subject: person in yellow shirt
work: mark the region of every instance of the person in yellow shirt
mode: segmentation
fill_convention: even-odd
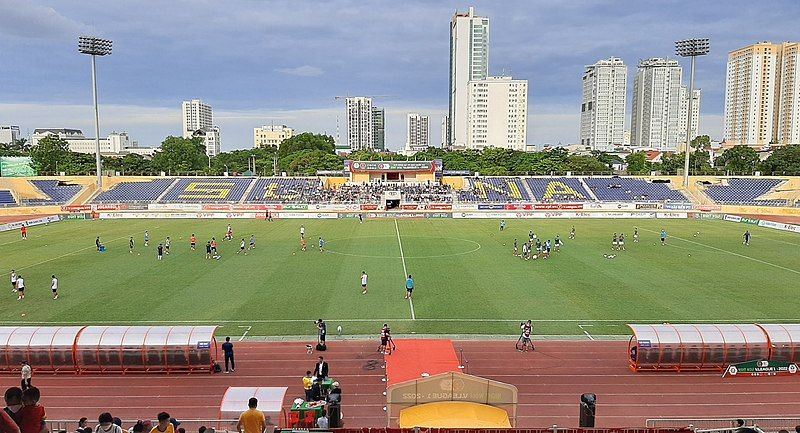
[[[264,433],[266,426],[266,421],[265,416],[262,411],[256,409],[259,401],[255,398],[249,398],[248,405],[249,409],[241,414],[237,426],[237,431],[245,433]]]
[[[151,429],[150,433],[175,433],[175,429],[173,425],[170,421],[170,416],[167,412],[162,412],[157,415],[158,424]]]
[[[312,391],[313,379],[311,371],[307,371],[305,375],[302,379],[303,387],[305,391],[305,401],[312,401],[312,397],[313,395]]]

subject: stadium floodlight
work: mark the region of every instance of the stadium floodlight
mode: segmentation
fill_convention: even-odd
[[[689,158],[692,129],[693,92],[695,67],[695,58],[698,56],[707,55],[710,51],[710,42],[708,38],[696,38],[677,41],[675,43],[676,55],[683,57],[690,57],[691,61],[690,83],[687,96],[688,100],[687,121],[685,149],[684,176],[684,186],[688,191],[689,185]]]
[[[83,54],[91,55],[93,99],[95,116],[95,134],[96,156],[97,184],[98,188],[102,188],[102,169],[99,138],[99,116],[97,92],[96,73],[96,66],[95,57],[110,55],[112,51],[112,41],[110,40],[86,36],[80,36],[78,43],[78,51]]]

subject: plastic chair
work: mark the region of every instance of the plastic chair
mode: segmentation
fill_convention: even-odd
[[[315,414],[317,414],[313,411],[308,411],[304,413],[304,415],[303,422],[305,427],[308,428],[316,428],[316,419]]]
[[[298,412],[290,411],[289,413],[288,422],[288,426],[289,428],[300,427],[300,417]]]

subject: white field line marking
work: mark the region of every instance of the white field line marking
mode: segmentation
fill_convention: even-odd
[[[33,264],[17,268],[19,270],[23,270],[34,267],[56,260],[73,255],[80,252],[91,249],[96,249],[96,246],[92,245],[92,246],[85,247],[71,252],[60,255],[56,257],[52,258]],[[119,240],[129,238],[134,235],[127,235],[116,238],[106,242],[109,243]]]
[[[402,261],[404,272],[403,277],[404,282],[408,275],[404,254],[402,246],[401,238],[397,221],[395,218],[394,222],[400,251],[400,256]],[[413,304],[413,300],[409,296],[409,302],[411,314],[411,319],[416,321],[415,314]]]
[[[246,336],[249,332],[251,330],[252,326],[237,326],[241,329],[242,328],[246,328],[244,331],[242,336],[240,337],[238,341],[243,341]]]
[[[91,325],[100,325],[155,324],[197,324],[201,323],[220,324],[236,324],[240,323],[257,324],[308,323],[308,319],[257,319],[235,320],[223,319],[219,320],[211,319],[198,319],[194,320],[169,320],[85,321],[0,321],[0,325],[11,325],[23,323],[31,324],[72,325],[78,324]],[[648,323],[697,324],[719,324],[750,322],[756,323],[796,323],[798,318],[760,318],[720,319],[650,319],[646,318],[632,319],[532,319],[531,321],[537,323],[580,323],[586,326],[585,322],[589,322],[609,324]],[[367,323],[384,322],[388,320],[398,322],[410,322],[414,320],[430,322],[475,323],[481,322],[486,323],[519,323],[518,319],[457,318],[425,318],[419,319],[378,317],[378,318],[340,319],[328,319],[328,323]]]
[[[576,325],[578,326],[589,339],[589,340],[594,341],[594,339],[584,327],[591,327],[594,325],[588,324],[580,324]]]
[[[16,240],[7,242],[0,244],[0,246],[8,245],[11,244],[25,241],[27,239],[23,239],[21,238]],[[33,236],[29,236],[29,238],[38,238],[42,236],[43,235],[37,235]]]
[[[742,258],[757,262],[780,269],[794,273],[800,275],[800,271],[755,258],[744,255],[731,251],[709,245],[687,239],[676,236],[669,236],[668,239],[672,238],[676,239],[701,246],[714,250],[736,256]],[[645,231],[658,234],[659,232],[651,230],[644,228],[641,229]]]

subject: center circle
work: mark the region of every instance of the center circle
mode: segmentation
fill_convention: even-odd
[[[400,240],[403,247],[403,256],[400,255],[400,248],[397,236],[387,235],[376,235],[372,236],[359,236],[331,239],[326,241],[326,252],[347,256],[367,258],[406,259],[423,259],[452,257],[470,254],[478,251],[482,247],[479,243],[468,239],[440,236],[425,236],[403,235]],[[416,249],[421,248],[436,250],[443,242],[457,248],[456,252],[441,254],[415,255],[407,253]],[[384,250],[391,250],[395,253],[378,254],[373,252],[378,248]],[[382,241],[378,239],[385,239],[388,241]]]

